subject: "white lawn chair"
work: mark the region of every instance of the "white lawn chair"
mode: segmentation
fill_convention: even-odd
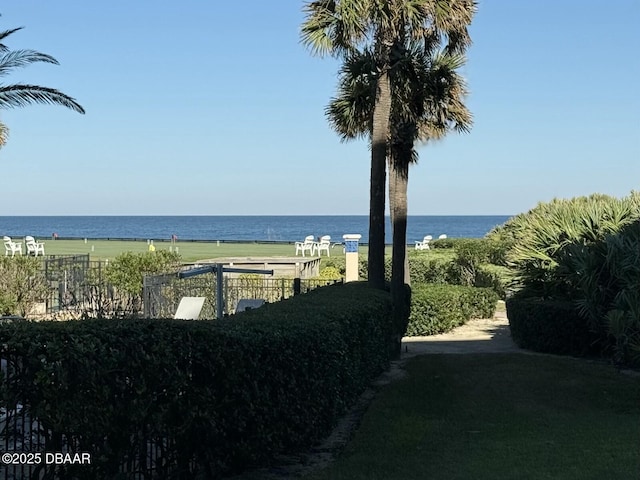
[[[429,243],[432,239],[432,235],[428,235],[424,237],[422,241],[416,241],[415,244],[415,249],[418,250],[426,250],[430,249],[429,244]]]
[[[174,315],[174,319],[192,320],[196,320],[198,319],[206,299],[205,297],[182,297]]]
[[[447,239],[447,235],[446,234],[443,234],[439,235],[438,239],[442,240],[443,239]]]
[[[316,243],[313,235],[310,235],[305,238],[304,242],[295,242],[295,255],[301,254],[304,258],[305,255],[305,251],[308,251],[312,255],[314,254],[315,250]]]
[[[44,244],[43,242],[38,242],[31,236],[25,236],[25,243],[27,251],[27,255],[31,255],[38,256],[39,252],[43,256],[45,255]]]
[[[10,252],[12,257],[15,256],[15,253],[22,255],[22,244],[19,242],[13,242],[11,238],[5,235],[3,238],[5,249],[5,256],[9,255]]]
[[[318,256],[321,256],[321,251],[326,251],[328,257],[330,256],[330,252],[329,249],[331,245],[331,238],[329,235],[325,235],[320,238],[320,242],[316,243],[316,247]]]

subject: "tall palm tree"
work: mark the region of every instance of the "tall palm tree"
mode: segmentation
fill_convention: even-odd
[[[56,104],[64,106],[82,114],[86,113],[82,106],[73,98],[55,89],[51,88],[27,84],[18,84],[8,85],[0,84],[0,109],[14,108],[34,104]],[[23,27],[13,29],[0,32],[0,76],[7,76],[13,69],[27,66],[31,64],[40,62],[58,64],[57,60],[49,55],[32,50],[11,50],[3,43],[5,39]],[[6,143],[8,132],[7,126],[0,122],[0,147]]]
[[[465,82],[457,71],[464,63],[464,56],[445,52],[426,52],[421,43],[413,42],[405,48],[398,48],[395,53],[394,67],[390,71],[390,82],[394,94],[391,113],[391,137],[388,160],[389,166],[389,194],[393,229],[392,292],[396,314],[394,316],[400,323],[406,320],[407,295],[408,271],[406,267],[406,240],[407,192],[409,165],[417,161],[416,142],[427,142],[441,138],[451,130],[468,131],[472,123],[471,115],[463,103],[466,92]],[[345,140],[361,137],[370,137],[372,112],[376,87],[372,69],[374,53],[370,51],[359,52],[353,51],[346,59],[340,71],[338,94],[330,103],[326,110],[331,125]],[[403,327],[399,323],[398,328],[403,332]]]
[[[366,46],[373,52],[374,63],[371,73],[375,81],[373,96],[374,104],[370,120],[371,158],[369,235],[369,283],[381,289],[384,284],[384,229],[386,166],[391,133],[390,122],[393,94],[389,75],[393,66],[395,46],[402,45],[409,39],[422,41],[427,49],[435,49],[447,38],[447,49],[451,52],[463,52],[470,42],[467,29],[476,7],[475,0],[319,0],[308,3],[305,8],[307,16],[302,28],[302,40],[314,53],[335,55],[345,57],[355,50],[362,49]]]

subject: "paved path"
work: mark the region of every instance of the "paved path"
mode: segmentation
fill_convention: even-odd
[[[509,325],[505,312],[496,312],[493,319],[475,319],[462,326],[444,334],[421,337],[405,337],[403,341],[402,354],[403,359],[425,354],[497,353],[525,352],[516,346],[511,337]]]

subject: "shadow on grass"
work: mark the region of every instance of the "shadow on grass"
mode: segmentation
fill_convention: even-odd
[[[370,406],[354,438],[333,465],[306,478],[315,480],[366,479],[494,480],[529,479],[583,480],[588,479],[635,479],[640,471],[640,401],[640,379],[621,375],[612,367],[566,357],[511,354],[471,354],[467,355],[426,355],[408,360],[406,366],[408,375],[382,390]]]

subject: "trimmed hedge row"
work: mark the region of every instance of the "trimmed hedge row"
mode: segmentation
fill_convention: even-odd
[[[29,415],[54,432],[53,439],[63,434],[77,440],[76,450],[92,452],[92,465],[61,467],[58,473],[64,478],[116,478],[120,464],[136,455],[145,456],[150,441],[163,445],[164,451],[154,478],[213,478],[267,461],[277,453],[307,446],[328,433],[338,418],[377,374],[387,367],[390,358],[391,308],[389,293],[368,288],[365,284],[346,284],[327,287],[221,321],[136,320],[86,320],[70,322],[24,322],[0,325],[0,356],[9,360],[12,382],[0,382],[2,404],[14,409],[16,404],[28,405]],[[57,450],[53,444],[43,446],[44,450]]]
[[[423,336],[443,333],[463,324],[472,318],[489,318],[493,316],[498,299],[497,294],[492,289],[449,285],[442,285],[424,284],[413,287],[412,292],[409,323],[406,334],[408,336]]]
[[[589,332],[587,321],[580,316],[574,304],[570,301],[546,300],[515,295],[506,300],[506,307],[512,336],[517,345],[523,348],[546,353],[577,355],[585,355],[594,351],[595,336]]]

